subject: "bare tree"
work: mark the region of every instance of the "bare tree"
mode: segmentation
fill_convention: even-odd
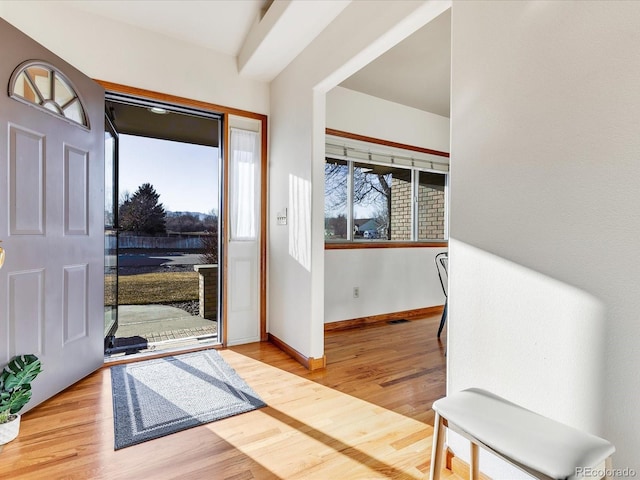
[[[390,230],[389,213],[391,209],[391,189],[392,173],[376,173],[376,166],[360,165],[356,164],[353,175],[353,204],[363,207],[371,207],[386,227],[387,235],[390,239]],[[325,164],[325,211],[335,214],[342,214],[348,206],[347,190],[346,186],[349,170],[345,161],[337,160],[328,160]]]
[[[218,222],[217,215],[212,210],[210,213],[210,222],[206,228],[205,235],[201,237],[202,240],[203,252],[200,256],[200,262],[204,264],[218,264],[218,244],[219,240],[218,235]]]

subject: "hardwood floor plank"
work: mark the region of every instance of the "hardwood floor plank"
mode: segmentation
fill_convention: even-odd
[[[107,367],[94,373],[23,416],[20,436],[0,451],[0,478],[38,480],[163,479],[219,479],[238,480],[261,479],[420,479],[428,476],[433,417],[431,403],[445,394],[445,335],[440,342],[436,338],[439,315],[430,318],[392,325],[376,324],[357,329],[327,332],[325,336],[327,369],[310,372],[270,343],[255,343],[218,351],[225,359],[267,403],[267,407],[123,449],[114,452],[113,414],[110,371]],[[444,472],[442,478],[450,478],[450,472]]]

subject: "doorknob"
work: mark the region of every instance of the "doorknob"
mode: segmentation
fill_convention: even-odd
[[[4,263],[5,257],[5,252],[3,248],[1,246],[0,249],[0,267],[1,269]],[[0,243],[2,242],[0,239]]]

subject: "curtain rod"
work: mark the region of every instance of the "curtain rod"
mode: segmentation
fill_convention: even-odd
[[[390,164],[393,164],[395,159],[400,159],[412,162],[412,167],[414,162],[425,163],[431,164],[433,169],[433,165],[439,165],[445,167],[448,171],[449,167],[449,163],[422,158],[409,156],[384,153],[361,149],[354,147],[326,142],[325,147],[331,147],[343,150],[344,156],[348,158],[347,152],[350,151],[363,154],[370,160],[372,155],[389,158],[391,159]]]

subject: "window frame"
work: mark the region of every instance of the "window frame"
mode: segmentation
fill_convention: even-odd
[[[22,63],[15,68],[10,78],[8,88],[9,97],[17,101],[28,105],[55,117],[86,130],[90,131],[91,127],[84,100],[72,81],[60,70],[48,62],[37,60],[29,60]],[[34,68],[43,70],[50,74],[47,78],[50,83],[50,91],[42,92],[38,86],[38,82],[31,74],[29,70]],[[72,96],[62,105],[58,103],[55,93],[55,81],[56,77]],[[29,98],[17,92],[17,82],[22,76],[39,100]],[[67,113],[67,109],[73,104],[77,104],[81,122],[75,119]],[[50,109],[46,105],[52,105],[55,109]]]
[[[344,158],[343,161],[347,162],[348,169],[347,184],[347,206],[346,210],[347,224],[347,238],[333,239],[325,239],[325,249],[392,248],[435,247],[448,247],[448,209],[449,171],[444,171],[415,166],[399,165],[393,166],[411,171],[411,240],[382,240],[376,241],[361,239],[355,239],[353,234],[354,222],[354,207],[353,184],[354,167],[355,163],[369,163],[365,160]],[[418,191],[420,172],[426,172],[435,173],[444,177],[444,239],[437,239],[431,240],[419,239],[418,210]],[[327,128],[325,134],[367,143],[427,154],[440,156],[449,159],[449,153],[364,136]],[[325,155],[325,163],[327,158],[332,158]],[[378,162],[369,162],[374,165]]]

